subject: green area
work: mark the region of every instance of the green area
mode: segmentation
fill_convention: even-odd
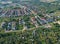
[[[52,27],[52,28],[41,28],[40,26],[39,28],[35,28],[31,30],[25,30],[23,31],[23,30],[22,31],[16,31],[16,32],[3,32],[3,33],[0,33],[0,44],[59,44],[60,43],[60,31],[59,30],[60,30],[60,25],[57,24],[54,24],[55,26]],[[57,26],[56,25],[57,25]],[[59,26],[59,27],[58,26]]]

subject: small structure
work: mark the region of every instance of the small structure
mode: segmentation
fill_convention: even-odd
[[[4,30],[5,26],[5,22],[2,22],[1,26]]]

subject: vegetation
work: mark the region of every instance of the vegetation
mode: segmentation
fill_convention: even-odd
[[[41,28],[41,27],[30,30],[23,30],[25,31],[21,30],[23,31],[10,32],[4,32],[0,33],[0,44],[59,44],[60,42],[60,30],[59,32],[60,28],[60,27],[55,26],[59,24],[53,24],[56,25],[52,27],[54,28]]]

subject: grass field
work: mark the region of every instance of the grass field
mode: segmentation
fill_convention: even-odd
[[[60,16],[60,11],[56,11],[54,14],[54,16]]]

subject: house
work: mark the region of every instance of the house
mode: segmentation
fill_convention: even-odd
[[[11,30],[12,28],[12,23],[10,21],[7,26],[7,30]]]
[[[1,26],[4,30],[5,26],[5,22],[2,22],[1,25]]]
[[[48,18],[47,21],[49,22],[53,22],[55,20],[52,18]]]

